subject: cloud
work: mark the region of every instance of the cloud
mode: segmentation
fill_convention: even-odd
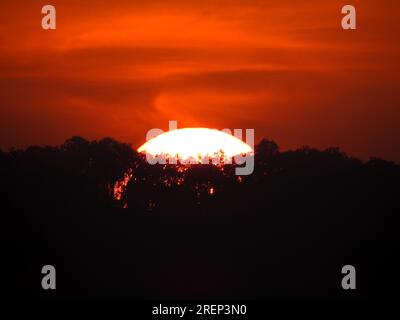
[[[9,2],[2,7],[0,34],[0,147],[61,143],[67,137],[80,134],[90,138],[110,136],[139,145],[148,130],[155,127],[166,129],[169,120],[178,120],[180,126],[207,126],[219,128],[255,128],[258,139],[265,136],[275,139],[285,148],[308,144],[323,148],[337,144],[350,153],[363,156],[376,155],[392,159],[400,159],[400,153],[391,146],[400,139],[398,55],[399,51],[398,2],[385,0],[385,10],[377,10],[375,1],[354,1],[358,14],[359,28],[354,32],[344,32],[340,27],[342,1],[176,1],[99,1],[84,2],[74,1],[54,1],[58,15],[57,31],[45,32],[40,27],[40,1]]]

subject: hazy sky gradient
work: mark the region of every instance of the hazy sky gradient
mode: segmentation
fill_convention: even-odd
[[[357,31],[341,30],[341,7],[348,2],[335,0],[287,1],[214,1],[131,1],[117,0],[75,1],[51,1],[57,10],[57,31],[45,31],[41,27],[43,1],[29,0],[3,3],[0,14],[0,148],[22,147],[32,144],[59,144],[72,135],[80,135],[94,140],[108,135],[138,147],[144,141],[147,130],[154,128],[167,129],[168,120],[178,120],[178,127],[197,126],[217,128],[255,128],[257,141],[263,137],[274,139],[285,149],[309,145],[320,148],[339,146],[349,154],[362,157],[377,156],[400,162],[400,44],[400,3],[396,1],[351,0],[357,11]]]

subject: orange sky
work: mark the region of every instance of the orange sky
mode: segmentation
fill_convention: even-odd
[[[29,0],[3,3],[0,9],[0,148],[22,147],[32,144],[58,144],[74,134],[93,139],[109,136],[138,146],[144,141],[147,130],[154,128],[167,129],[168,120],[178,120],[178,127],[199,126],[218,128],[255,128],[257,141],[263,137],[274,139],[285,149],[309,145],[319,148],[339,146],[349,154],[362,157],[377,156],[400,162],[400,44],[400,2],[393,0],[350,0],[357,10],[357,31],[341,30],[341,8],[347,1],[253,0],[209,1],[171,0],[153,1],[113,0],[79,1],[75,0],[51,1],[57,10],[57,31],[46,31],[41,28],[41,7],[48,2]]]

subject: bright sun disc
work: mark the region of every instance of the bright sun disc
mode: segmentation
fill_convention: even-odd
[[[148,153],[153,156],[162,155],[166,155],[180,159],[186,160],[191,158],[195,159],[214,156],[222,151],[225,158],[231,158],[238,155],[248,154],[252,154],[253,150],[250,146],[232,135],[218,130],[205,128],[185,128],[170,131],[163,133],[148,141],[139,148],[138,152]]]

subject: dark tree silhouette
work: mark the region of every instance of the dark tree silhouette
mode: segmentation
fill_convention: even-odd
[[[54,264],[58,270],[59,284],[54,297],[195,298],[363,298],[392,296],[398,268],[395,257],[398,248],[397,215],[399,211],[400,166],[375,157],[366,162],[348,156],[336,147],[321,151],[308,147],[282,152],[274,141],[263,140],[255,147],[255,170],[251,176],[235,176],[235,165],[151,165],[129,145],[107,138],[97,141],[89,141],[81,137],[72,137],[59,147],[33,146],[23,150],[0,151],[0,168],[4,222],[2,226],[6,239],[4,258],[8,263],[6,286],[10,295],[21,297],[48,297],[40,288],[40,267],[46,264]],[[360,284],[357,291],[350,294],[340,288],[341,267],[346,264],[356,265]],[[382,271],[390,281],[382,281]]]

